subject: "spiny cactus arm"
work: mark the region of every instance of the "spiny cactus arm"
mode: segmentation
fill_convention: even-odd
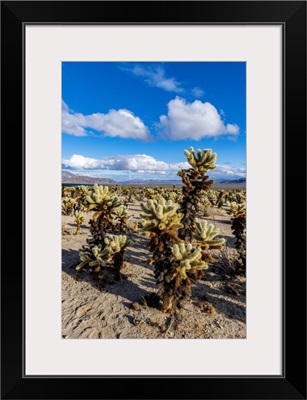
[[[215,163],[217,158],[217,154],[216,153],[212,153],[212,150],[210,149],[206,149],[208,150],[204,150],[203,154],[200,157],[198,161],[199,165],[203,167],[203,168],[207,170],[210,169],[215,169],[216,167]]]
[[[150,220],[165,221],[172,219],[176,213],[179,207],[178,203],[175,203],[170,200],[167,203],[163,197],[158,202],[154,200],[148,200],[147,205],[141,202],[141,207],[144,213],[145,214],[141,214],[141,217],[146,220]]]
[[[204,172],[208,171],[210,169],[214,169],[216,168],[215,164],[217,156],[217,154],[216,153],[212,153],[212,149],[206,149],[202,152],[201,148],[197,150],[197,155],[196,155],[193,147],[190,147],[190,151],[186,150],[184,152],[190,165],[195,169],[200,170],[198,171]]]
[[[220,233],[219,229],[215,228],[213,224],[207,224],[207,221],[201,221],[196,218],[194,221],[194,230],[192,234],[195,239],[203,244],[206,244],[202,247],[206,247],[208,249],[220,249],[225,242],[225,239],[223,238],[216,239],[216,236]]]
[[[124,218],[128,218],[130,214],[129,209],[123,205],[121,205],[116,209],[116,213],[118,217]]]
[[[208,264],[202,260],[202,253],[200,248],[193,249],[191,244],[186,245],[182,241],[181,243],[172,245],[172,252],[173,256],[171,260],[176,262],[177,261],[178,263],[175,269],[170,278],[171,280],[175,278],[178,272],[181,274],[182,279],[187,279],[187,272],[192,272],[196,270],[202,270],[208,268]]]
[[[88,263],[92,260],[90,259],[88,259],[83,261],[74,268],[77,270],[77,271],[84,267],[85,265],[90,264]]]
[[[74,214],[74,216],[76,220],[80,220],[82,223],[85,219],[85,213],[81,211],[75,211]]]
[[[76,270],[80,270],[82,268],[86,265],[93,266],[100,265],[104,265],[105,261],[104,260],[106,257],[101,245],[91,247],[89,246],[82,246],[82,247],[79,251],[79,255],[81,262],[77,267],[76,265]]]
[[[231,214],[236,217],[236,216],[241,214],[242,215],[246,215],[246,204],[244,203],[238,203],[234,201],[230,203],[229,202],[230,207],[229,214]]]
[[[114,254],[123,250],[127,247],[131,245],[131,241],[128,239],[126,235],[117,235],[119,236],[113,235],[111,235],[105,238],[105,242],[106,246],[104,250],[105,253],[110,255]]]

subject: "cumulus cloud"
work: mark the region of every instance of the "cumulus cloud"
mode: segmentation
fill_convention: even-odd
[[[84,121],[85,123],[84,115],[75,113],[71,110],[69,108],[67,104],[63,101],[62,102],[62,132],[72,135],[77,136],[86,136],[87,134],[86,130],[84,128]]]
[[[211,177],[216,180],[225,179],[229,179],[229,180],[233,179],[246,178],[246,168],[238,168],[227,165],[223,164],[225,165],[218,165],[217,164],[216,169],[210,171],[210,179]]]
[[[99,169],[139,171],[155,171],[176,171],[182,168],[188,168],[189,164],[185,162],[176,163],[172,164],[157,160],[153,157],[145,154],[136,154],[134,155],[119,155],[110,157],[102,160],[98,160],[80,155],[74,155],[67,159],[62,161],[63,166],[68,169],[83,170]]]
[[[101,160],[96,159],[75,154],[68,159],[62,160],[62,164],[65,169],[75,170],[81,173],[85,171],[90,175],[93,171],[97,172],[107,170],[113,173],[117,171],[128,171],[138,175],[168,175],[169,177],[176,178],[176,172],[184,168],[190,168],[189,162],[169,163],[156,159],[153,157],[145,154],[125,155],[117,155]],[[217,180],[222,179],[236,179],[246,177],[246,168],[236,168],[229,165],[217,165],[215,169],[210,171],[210,177]]]
[[[175,140],[191,139],[198,140],[207,137],[217,137],[223,135],[231,135],[235,136],[239,134],[239,127],[235,124],[229,124],[225,125],[220,115],[215,107],[210,102],[201,102],[200,100],[196,100],[192,103],[188,103],[186,100],[179,97],[177,97],[168,103],[168,114],[160,116],[160,122],[161,136],[168,139]]]
[[[72,111],[64,101],[62,104],[62,131],[64,133],[76,136],[88,136],[86,129],[93,129],[100,132],[102,135],[112,137],[130,138],[148,141],[152,138],[148,128],[144,124],[140,118],[134,115],[131,111],[124,109],[115,110],[111,109],[107,114],[97,113],[86,115]]]
[[[122,69],[130,72],[136,76],[144,78],[145,82],[149,85],[153,87],[157,87],[169,92],[173,92],[178,93],[185,91],[184,90],[179,82],[175,78],[171,78],[167,77],[163,66],[155,66],[153,65],[146,67],[137,64],[130,67],[125,67],[120,69]]]

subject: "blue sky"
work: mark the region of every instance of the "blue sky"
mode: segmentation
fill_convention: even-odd
[[[176,175],[178,170],[187,166],[183,151],[191,146],[203,149],[210,148],[217,153],[217,168],[209,173],[211,178],[218,179],[236,179],[245,176],[246,148],[246,68],[244,62],[137,62],[133,63],[107,62],[62,62],[62,167],[71,172],[90,176],[105,177],[120,181],[132,179],[151,179],[164,180],[179,179]]]

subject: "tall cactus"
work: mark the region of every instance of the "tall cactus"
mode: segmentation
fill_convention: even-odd
[[[88,210],[91,211],[91,210],[96,211],[89,223],[90,223],[90,230],[93,240],[93,244],[97,245],[103,243],[106,231],[112,224],[113,218],[114,213],[116,208],[120,206],[118,198],[115,194],[109,192],[109,187],[105,186],[99,186],[95,183],[94,188],[92,193],[86,196],[86,199],[88,203]]]
[[[217,153],[212,153],[212,149],[206,149],[203,151],[198,148],[196,155],[193,147],[190,147],[190,151],[186,150],[184,152],[191,167],[191,168],[182,170],[178,172],[178,176],[182,177],[182,181],[185,185],[182,190],[184,195],[181,207],[181,211],[184,215],[182,222],[184,226],[179,232],[179,237],[182,239],[192,239],[193,222],[196,216],[197,211],[199,211],[200,195],[201,190],[207,191],[215,181],[213,180],[209,180],[209,176],[206,174],[208,170],[216,169],[215,162],[217,157]]]
[[[174,244],[171,248],[172,253],[170,257],[169,273],[166,276],[164,285],[167,290],[165,290],[164,301],[164,312],[173,311],[176,305],[180,299],[185,297],[191,293],[191,284],[196,282],[202,275],[204,269],[208,268],[208,263],[202,260],[202,252],[200,248],[193,248],[191,244],[185,244],[183,241],[178,244]]]
[[[111,257],[113,262],[113,265],[115,269],[115,279],[118,280],[120,279],[120,272],[124,264],[124,252],[127,246],[128,247],[131,243],[130,239],[129,241],[126,235],[117,235],[119,236],[114,235],[110,236],[105,238],[106,249],[107,249],[109,257]]]
[[[116,207],[116,211],[114,219],[115,219],[115,224],[112,225],[112,230],[115,232],[125,233],[127,230],[127,225],[130,215],[129,210],[126,206],[122,205],[120,205],[117,209]]]
[[[236,268],[236,273],[246,273],[246,203],[241,203],[231,202],[230,205],[230,211],[227,213],[232,214],[232,223],[231,227],[232,231],[236,238],[235,246],[237,250],[238,254],[238,260]]]
[[[166,201],[163,197],[159,201],[153,200],[149,200],[147,204],[141,203],[143,214],[141,214],[142,220],[140,226],[141,230],[151,237],[148,246],[153,255],[154,271],[158,286],[158,295],[162,309],[165,312],[173,309],[175,305],[175,295],[174,288],[169,276],[172,271],[171,257],[172,255],[172,245],[181,242],[177,235],[177,230],[182,227],[181,220],[183,215],[178,212],[179,205],[170,201]]]
[[[94,273],[100,272],[102,266],[107,265],[107,261],[112,261],[115,271],[116,279],[119,280],[120,276],[120,271],[124,262],[124,249],[131,244],[130,243],[126,236],[114,236],[106,237],[106,230],[112,226],[114,212],[120,205],[117,196],[109,191],[109,188],[95,184],[94,189],[91,193],[86,195],[86,199],[88,204],[88,210],[96,211],[89,222],[90,226],[91,238],[87,240],[87,245],[83,246],[79,251],[81,262],[76,268],[79,269],[86,265],[90,267],[95,266]]]

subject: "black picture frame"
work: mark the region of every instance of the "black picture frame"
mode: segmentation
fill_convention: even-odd
[[[148,1],[122,2],[110,1],[1,1],[1,78],[2,94],[1,117],[2,216],[1,319],[1,395],[3,399],[183,399],[306,399],[306,256],[305,252],[306,190],[306,1],[300,1]],[[30,23],[43,24],[58,23],[77,24],[229,24],[279,24],[283,26],[284,74],[283,169],[283,277],[284,289],[283,304],[284,320],[283,343],[283,376],[193,376],[189,377],[175,376],[76,377],[72,376],[24,376],[24,273],[25,263],[24,243],[25,237],[24,214],[25,207],[24,134],[24,87],[23,74],[24,52],[23,33],[25,25]],[[12,159],[9,155],[14,156],[14,174],[11,168]],[[11,233],[7,234],[6,226]]]

